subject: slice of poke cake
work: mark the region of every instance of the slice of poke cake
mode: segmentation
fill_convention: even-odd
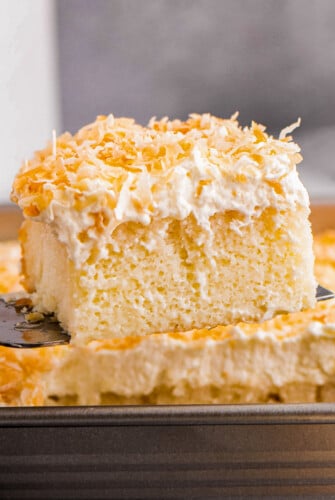
[[[265,321],[280,312],[293,312],[314,306],[316,285],[313,272],[313,257],[308,195],[299,178],[296,167],[301,159],[299,147],[287,135],[294,127],[284,129],[278,140],[267,134],[264,127],[255,123],[248,127],[240,127],[236,114],[228,120],[205,115],[191,115],[187,121],[152,120],[146,128],[129,119],[101,116],[74,135],[67,133],[59,137],[23,165],[14,182],[12,200],[20,206],[26,219],[20,233],[22,247],[24,283],[38,310],[54,313],[76,343],[105,339],[205,328],[238,323]]]

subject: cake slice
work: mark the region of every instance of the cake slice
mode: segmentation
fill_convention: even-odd
[[[298,311],[315,305],[315,285],[308,196],[298,177],[296,165],[301,159],[298,146],[282,133],[279,140],[267,135],[263,126],[252,123],[251,127],[240,128],[236,116],[225,120],[206,115],[193,115],[186,121],[152,120],[147,128],[123,118],[101,117],[74,135],[64,134],[24,165],[14,181],[12,198],[22,209],[26,220],[20,233],[23,255],[23,270],[26,288],[33,294],[37,310],[55,313],[75,343],[84,343],[93,340],[145,335],[155,333],[265,320],[280,312]]]

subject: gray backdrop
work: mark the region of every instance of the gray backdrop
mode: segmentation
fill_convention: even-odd
[[[324,142],[320,127],[325,129],[328,137],[326,146],[321,147],[319,141],[310,149],[307,173],[313,175],[311,164],[317,162],[329,180],[335,175],[328,154],[324,154],[325,147],[329,149],[334,140],[335,78],[335,0],[57,0],[57,5],[63,129],[74,131],[100,114],[113,113],[117,116],[131,116],[145,124],[152,115],[185,118],[189,112],[209,112],[224,117],[239,109],[242,123],[248,123],[252,119],[268,125],[271,131],[276,131],[302,116],[303,124],[300,134],[302,144],[315,128]]]

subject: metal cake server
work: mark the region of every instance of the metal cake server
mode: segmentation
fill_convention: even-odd
[[[45,347],[70,343],[70,335],[65,331],[54,317],[50,315],[36,315],[36,319],[33,322],[28,320],[32,306],[28,297],[24,297],[15,300],[10,294],[0,296],[0,345],[15,348],[22,348]],[[316,297],[317,301],[322,301],[334,298],[335,294],[331,291],[319,285],[317,286]]]
[[[325,288],[320,285],[318,285],[316,292],[316,299],[318,302],[321,301],[332,299],[335,297],[335,293]]]
[[[19,348],[27,348],[53,346],[61,344],[67,344],[70,340],[70,335],[64,331],[60,324],[53,316],[47,315],[40,315],[40,319],[32,322],[27,320],[27,315],[31,312],[32,306],[29,298],[25,297],[17,299],[13,299],[11,294],[0,296],[0,345],[8,347]]]

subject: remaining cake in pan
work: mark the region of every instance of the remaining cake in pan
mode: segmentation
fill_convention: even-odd
[[[6,242],[0,242],[0,293],[14,292],[21,289],[20,283],[19,268],[19,262],[21,253],[20,248],[17,241],[8,241]]]
[[[308,221],[309,207],[308,196],[298,177],[296,165],[300,160],[299,147],[283,134],[279,140],[266,134],[263,126],[253,123],[250,128],[239,126],[235,116],[225,120],[206,115],[192,115],[187,121],[152,120],[147,129],[124,118],[100,117],[73,136],[65,134],[23,166],[14,183],[12,199],[18,203],[27,219],[21,231],[25,285],[34,295],[35,306],[42,311],[54,312],[75,342],[176,331],[267,319],[279,312],[300,310],[315,305],[315,289],[311,229]]]
[[[66,346],[37,349],[18,349],[0,348],[0,402],[5,405],[96,404],[230,403],[297,402],[335,401],[335,299],[322,303],[318,303],[315,308],[302,312],[278,316],[261,324],[245,324],[192,331],[187,333],[175,333],[120,339],[93,341],[84,346]],[[329,232],[316,239],[316,274],[321,284],[335,289],[335,232]]]

